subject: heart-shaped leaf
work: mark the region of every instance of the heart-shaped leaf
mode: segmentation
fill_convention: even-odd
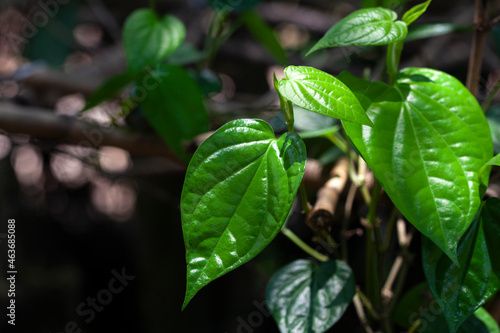
[[[498,223],[500,216],[500,210],[495,201],[487,201],[483,209],[473,222],[460,240],[457,252],[459,266],[451,261],[432,241],[425,237],[422,241],[422,259],[424,271],[432,293],[443,311],[451,331],[455,332],[462,323],[466,319],[500,288],[500,277],[494,268],[498,268],[498,252],[491,252],[498,250],[498,239],[491,243],[485,235],[489,232],[494,231],[499,232]],[[489,205],[499,214],[491,217]],[[489,237],[497,238],[498,234]]]
[[[318,333],[325,332],[339,320],[354,297],[355,291],[355,282],[351,269],[346,263],[336,260],[331,260],[320,264],[319,267],[310,261],[302,259],[295,261],[280,269],[272,276],[266,291],[267,296],[266,304],[277,323],[281,332],[295,332]]]
[[[197,135],[209,131],[208,115],[205,109],[201,93],[197,85],[188,73],[181,67],[163,63],[157,65],[154,71],[140,75],[133,91],[133,100],[138,101],[152,126],[171,148],[181,157],[188,159],[184,149],[183,142],[193,139]]]
[[[169,15],[159,18],[153,10],[147,9],[139,9],[131,14],[127,19],[124,25],[123,32],[123,41],[129,72],[137,72],[156,64],[176,50],[184,40],[186,32],[183,23],[173,16]]]
[[[373,127],[343,122],[346,132],[391,199],[404,216],[421,232],[439,246],[453,261],[457,261],[456,249],[459,238],[469,226],[480,205],[478,172],[481,166],[492,157],[492,144],[487,122],[476,100],[458,80],[445,73],[428,69],[409,68],[401,71],[394,88],[380,82],[374,83],[357,78],[347,73],[342,73],[339,77],[357,96],[373,122]]]
[[[406,23],[406,25],[409,25],[421,16],[427,9],[431,1],[432,0],[429,0],[421,4],[415,6],[403,14],[402,21]]]
[[[284,71],[287,78],[279,81],[278,85],[278,89],[281,95],[295,104],[307,110],[315,112],[323,115],[348,121],[367,125],[371,125],[371,121],[367,116],[365,111],[361,106],[357,98],[346,85],[336,78],[329,74],[311,67],[301,66],[288,66]]]
[[[305,145],[297,134],[288,132],[284,134],[277,140],[270,126],[262,120],[243,119],[229,122],[204,141],[195,153],[188,168],[181,198],[181,210],[184,239],[186,248],[187,274],[187,289],[183,308],[200,289],[212,281],[250,260],[263,250],[274,238],[280,230],[289,212],[304,173],[306,157]]]
[[[385,45],[403,40],[407,33],[407,25],[401,21],[396,21],[397,15],[394,11],[385,8],[378,7],[357,10],[338,22],[319,40],[307,54],[308,55],[317,50],[330,47],[343,46],[368,46]]]

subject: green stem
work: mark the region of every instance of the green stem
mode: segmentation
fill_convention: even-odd
[[[375,180],[373,189],[367,218],[366,235],[366,255],[365,259],[366,261],[365,265],[366,283],[366,293],[373,304],[379,305],[381,300],[379,279],[377,265],[377,256],[376,258],[377,251],[374,240],[374,236],[377,220],[377,211],[381,188],[380,183],[376,180]]]
[[[310,212],[310,208],[308,200],[307,194],[304,183],[302,181],[299,188],[300,195],[301,199],[302,209],[305,215],[306,213],[306,215]]]
[[[324,262],[328,261],[329,259],[328,257],[320,253],[312,248],[298,237],[298,236],[289,229],[285,227],[281,228],[281,232],[300,248],[305,252],[313,257],[319,261]]]
[[[398,216],[398,211],[396,207],[394,206],[388,223],[385,240],[384,244],[381,250],[382,253],[388,252],[387,251],[391,243],[395,223]]]
[[[399,42],[388,44],[386,63],[387,68],[387,72],[389,76],[389,83],[392,87],[395,84],[398,71],[401,54],[403,47],[403,41]]]
[[[494,98],[500,89],[500,77],[492,89],[488,94],[485,100],[482,105],[482,111],[486,113]]]
[[[285,110],[283,113],[286,121],[287,127],[289,132],[294,132],[294,118],[293,105],[291,101],[287,100],[286,101],[286,105]]]

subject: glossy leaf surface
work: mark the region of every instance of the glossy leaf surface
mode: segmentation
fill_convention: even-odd
[[[209,130],[208,115],[205,109],[201,93],[196,83],[182,67],[165,63],[157,65],[154,71],[139,76],[134,92],[134,100],[140,101],[140,106],[144,111],[148,120],[156,131],[179,156],[187,159],[182,142],[190,140],[196,136]]]
[[[281,332],[314,332],[318,333],[325,332],[339,320],[354,297],[355,291],[355,283],[351,269],[345,262],[332,260],[322,263],[318,267],[313,262],[301,259],[293,262],[277,271],[272,277],[268,285],[266,293],[267,305],[271,313],[277,322]]]
[[[424,271],[432,293],[443,311],[451,331],[455,332],[463,321],[467,318],[491,297],[500,288],[500,277],[494,268],[499,266],[498,252],[491,252],[498,250],[498,239],[492,244],[485,235],[492,231],[498,231],[499,215],[493,216],[487,214],[491,211],[490,205],[500,215],[500,207],[495,206],[495,201],[488,200],[480,215],[476,217],[469,228],[460,240],[457,251],[459,266],[451,261],[432,241],[424,237],[422,241],[422,259]],[[497,238],[499,234],[495,235],[490,238]]]
[[[415,6],[403,14],[402,21],[406,23],[406,25],[409,25],[419,18],[427,9],[431,1],[432,0],[429,0],[425,2]]]
[[[250,260],[263,250],[274,238],[280,230],[289,212],[304,173],[306,157],[305,145],[296,133],[284,133],[277,141],[270,126],[262,120],[242,119],[227,123],[206,140],[202,144],[195,153],[188,168],[181,198],[181,210],[184,239],[186,248],[187,274],[187,287],[184,308],[200,289],[212,281]]]
[[[394,88],[380,82],[373,83],[355,77],[344,71],[339,77],[356,95],[374,123],[373,127],[344,122],[346,132],[385,190],[400,211],[418,230],[431,239],[453,260],[457,261],[456,250],[458,239],[469,226],[480,205],[478,172],[481,167],[492,155],[492,144],[487,122],[476,100],[460,82],[446,73],[428,69],[409,68],[401,71]]]
[[[173,16],[169,15],[159,18],[153,10],[147,9],[140,9],[131,14],[127,19],[124,25],[123,36],[124,46],[129,72],[137,72],[143,70],[149,66],[153,66],[172,53],[180,46],[184,39],[186,33],[185,28],[182,22]]]
[[[323,115],[348,121],[367,125],[371,125],[371,121],[367,116],[365,111],[361,106],[357,98],[346,85],[336,78],[329,74],[311,67],[301,66],[288,66],[284,71],[287,78],[279,81],[278,88],[281,95],[295,104],[307,110],[315,112]]]
[[[357,10],[338,22],[319,40],[307,54],[307,55],[317,50],[329,47],[344,46],[368,46],[385,45],[403,40],[407,33],[407,25],[401,21],[397,21],[397,14],[393,11],[389,9],[378,7]]]
[[[267,49],[279,63],[284,66],[288,65],[288,60],[285,52],[275,35],[273,29],[254,11],[247,11],[241,14],[241,20],[247,27],[254,37],[258,39],[262,45],[266,47]]]

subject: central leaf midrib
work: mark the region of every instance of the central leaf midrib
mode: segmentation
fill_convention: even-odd
[[[472,189],[469,184],[469,181],[474,181],[474,179],[469,180],[466,174],[464,168],[460,162],[457,156],[452,148],[446,140],[441,134],[423,114],[423,113],[412,104],[410,104],[411,108],[423,119],[442,140],[445,144],[448,149],[454,157],[456,162],[459,166],[463,176],[466,181],[468,189],[469,189],[468,194],[469,203],[472,201],[471,194]],[[410,90],[416,95],[420,97],[425,97],[429,98],[428,96],[422,93],[417,90]],[[473,205],[469,204],[469,208],[467,213],[467,217],[471,215],[472,208]],[[463,122],[460,118],[450,111],[453,116]],[[467,126],[472,133],[475,133],[471,129]],[[477,139],[475,135],[473,136]],[[479,141],[481,140],[476,140]],[[477,177],[472,177],[475,178]]]
[[[333,97],[332,97],[324,91],[317,88],[304,82],[302,83],[299,81],[294,80],[290,80],[290,82],[294,82],[297,86],[301,85],[306,87],[310,87],[311,89],[328,96],[330,98],[336,101],[344,106],[349,109],[352,109],[350,105],[343,102]],[[315,99],[313,100],[319,103],[318,104],[327,109],[335,113],[337,112],[320,103]],[[305,99],[302,99],[311,104],[313,104],[311,102]],[[293,88],[294,92],[296,92],[295,88],[294,90]]]

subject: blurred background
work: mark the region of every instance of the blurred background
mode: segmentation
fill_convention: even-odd
[[[126,66],[121,38],[123,22],[132,11],[149,5],[147,0],[1,0],[0,5],[0,257],[0,332],[277,332],[277,327],[263,306],[267,281],[279,267],[305,255],[280,234],[258,257],[203,289],[181,313],[185,284],[185,255],[179,211],[179,201],[186,166],[172,155],[139,112],[122,115],[123,95],[82,113],[86,98],[106,79],[125,70]],[[204,0],[156,0],[158,13],[175,15],[185,24],[192,63],[182,53],[173,55],[207,85],[215,85],[205,96],[213,131],[230,119],[250,117],[267,119],[279,131],[282,124],[272,86],[272,72],[282,73],[283,67],[247,29],[238,29],[221,46],[210,65],[202,71],[196,59],[202,58],[209,21],[213,11]],[[261,0],[255,9],[274,31],[291,64],[313,66],[336,75],[343,70],[376,78],[384,72],[385,48],[342,48],[321,50],[305,58],[308,49],[337,21],[362,5],[386,3],[400,13],[420,2],[406,1]],[[405,44],[400,66],[425,66],[445,71],[465,82],[472,37],[474,2],[470,0],[435,0],[415,25],[412,40]],[[16,219],[16,328],[9,326],[5,315],[8,285],[5,278],[7,219]],[[498,23],[487,36],[478,99],[482,102],[500,75],[500,29]],[[313,194],[321,184],[322,176],[338,155],[338,151],[327,150],[323,141],[308,141],[308,152],[318,168],[307,189]],[[500,100],[497,94],[488,115],[498,154],[500,141]],[[290,223],[301,237],[309,241],[311,237],[297,210]],[[350,307],[345,316],[331,331],[343,332],[357,318]],[[417,258],[410,271],[409,285],[421,281],[423,276]],[[353,258],[362,238],[354,232],[351,243]],[[500,2],[490,1],[490,12],[500,14]],[[360,205],[353,220],[366,213]],[[187,149],[195,150],[197,139]],[[412,245],[419,254],[418,240]]]

